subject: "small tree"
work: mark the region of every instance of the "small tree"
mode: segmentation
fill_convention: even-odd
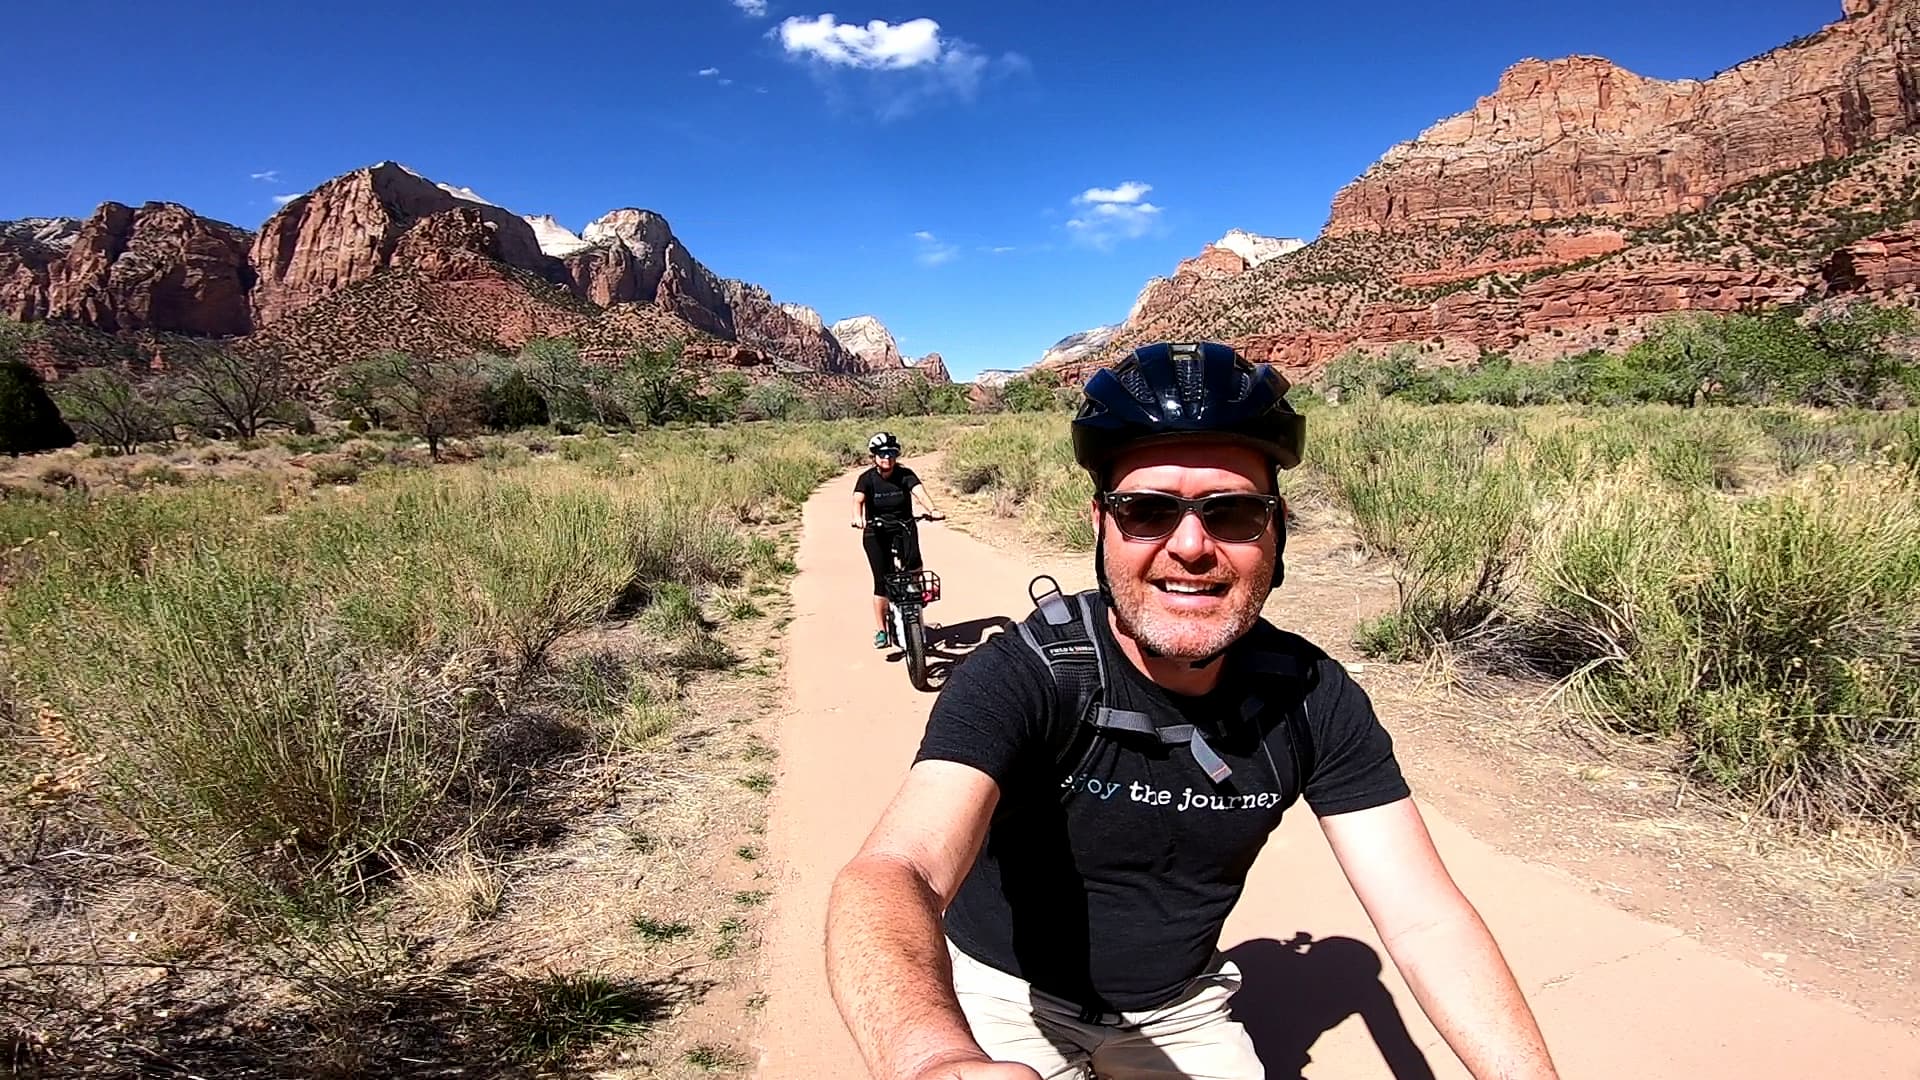
[[[749,420],[767,420],[788,419],[797,415],[803,407],[803,396],[793,383],[785,379],[777,379],[756,385],[746,393],[739,410],[739,418]]]
[[[75,434],[61,416],[58,408],[46,391],[38,372],[16,356],[4,355],[8,346],[0,343],[0,451],[12,456],[70,446],[76,441]]]
[[[549,412],[546,402],[521,371],[513,369],[503,377],[488,383],[484,396],[486,424],[492,430],[501,431],[545,425],[549,422]]]
[[[636,349],[621,370],[618,380],[620,402],[634,425],[657,425],[690,417],[698,395],[691,375],[681,370],[678,363],[678,348],[659,351]]]
[[[374,428],[385,428],[390,426],[394,418],[387,413],[383,392],[389,367],[380,357],[373,357],[350,363],[339,371],[333,389],[333,412],[341,419],[362,421]]]
[[[934,399],[933,388],[928,380],[916,373],[909,373],[887,401],[885,410],[888,415],[925,415],[931,413]]]
[[[94,368],[79,372],[56,383],[53,394],[62,413],[80,438],[112,447],[124,453],[132,453],[143,443],[171,438],[172,430],[164,409],[123,373],[109,368]]]
[[[1007,409],[1022,412],[1046,411],[1054,408],[1056,401],[1056,390],[1061,386],[1058,374],[1046,369],[1036,369],[1028,374],[1009,379],[1002,388],[1001,395]]]
[[[545,403],[551,422],[576,427],[589,421],[606,422],[606,409],[596,404],[596,388],[604,388],[604,374],[588,368],[580,358],[577,346],[569,340],[558,338],[536,338],[526,344],[514,361],[515,366]]]
[[[740,418],[750,385],[746,376],[737,371],[725,371],[715,376],[708,391],[702,399],[700,412],[705,420],[711,423],[725,422]]]
[[[966,387],[953,383],[944,383],[932,387],[930,407],[930,411],[935,414],[954,415],[967,413],[971,407],[971,400]]]
[[[1655,324],[1644,338],[1629,348],[1622,363],[1632,383],[1632,396],[1637,399],[1687,407],[1706,396],[1727,370],[1728,349],[1721,322],[1709,314],[1673,316]]]
[[[1808,331],[1832,364],[1822,379],[1807,389],[1812,402],[1870,406],[1884,404],[1890,391],[1899,390],[1909,406],[1914,403],[1907,387],[1909,367],[1890,345],[1893,341],[1916,333],[1915,311],[1907,307],[1857,304],[1813,322]]]
[[[441,460],[441,446],[445,440],[477,431],[485,415],[484,382],[473,359],[458,361],[416,357],[400,352],[387,352],[379,355],[361,366],[359,374],[369,384],[380,409],[427,443],[433,461]]]
[[[243,438],[253,438],[265,424],[276,422],[287,413],[292,399],[292,385],[284,354],[273,348],[245,357],[228,349],[214,349],[180,365],[171,380],[169,397],[179,406],[187,423],[204,430],[225,430]]]

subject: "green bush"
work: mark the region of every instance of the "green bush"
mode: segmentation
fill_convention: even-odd
[[[483,395],[483,405],[486,426],[495,432],[545,426],[549,421],[548,405],[522,371],[513,370],[498,380],[488,385]]]
[[[75,435],[46,391],[38,373],[23,360],[0,357],[0,452],[12,456],[71,446],[75,441]]]
[[[1628,481],[1597,487],[1564,507],[1535,543],[1529,568],[1530,596],[1519,616],[1534,641],[1548,644],[1596,712],[1626,730],[1680,736],[1694,771],[1735,792],[1822,825],[1844,815],[1865,815],[1920,827],[1920,742],[1909,719],[1920,706],[1920,520],[1910,491],[1845,477],[1819,486],[1733,502],[1701,492],[1669,492]]]

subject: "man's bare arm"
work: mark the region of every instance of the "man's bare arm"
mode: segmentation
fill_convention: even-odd
[[[1558,1076],[1536,1021],[1489,929],[1446,871],[1413,799],[1407,798],[1378,808],[1324,817],[1320,823],[1345,874],[1423,1010],[1476,1080],[1554,1080]]]
[[[928,761],[917,764],[861,850],[837,875],[829,901],[826,934],[828,977],[835,1001],[875,1080],[1026,1080],[1037,1075],[1020,1065],[994,1065],[972,1037],[954,992],[941,917],[981,848],[999,793],[994,780],[974,768],[950,762]]]

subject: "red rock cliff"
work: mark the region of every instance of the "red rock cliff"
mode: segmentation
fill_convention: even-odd
[[[1847,18],[1800,42],[1770,52],[1704,82],[1646,79],[1598,57],[1522,61],[1503,74],[1493,94],[1394,149],[1336,197],[1324,235],[1457,224],[1516,224],[1592,216],[1640,222],[1699,208],[1721,190],[1761,175],[1845,154],[1920,124],[1920,2],[1856,0],[1846,5]]]
[[[530,224],[501,208],[460,199],[396,163],[387,162],[343,175],[288,203],[263,225],[253,245],[252,261],[259,278],[252,294],[256,321],[265,325],[344,287],[362,281],[390,267],[411,268],[414,260],[425,259],[432,266],[448,260],[429,254],[430,244],[423,240],[401,245],[408,232],[427,219],[455,209],[468,211],[486,226],[483,236],[462,238],[462,244],[478,240],[481,255],[559,282],[566,277],[558,262],[541,252]]]

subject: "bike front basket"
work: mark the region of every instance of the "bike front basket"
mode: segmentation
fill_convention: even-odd
[[[939,599],[941,589],[939,576],[929,570],[895,572],[887,579],[888,598],[895,603],[930,603]]]

